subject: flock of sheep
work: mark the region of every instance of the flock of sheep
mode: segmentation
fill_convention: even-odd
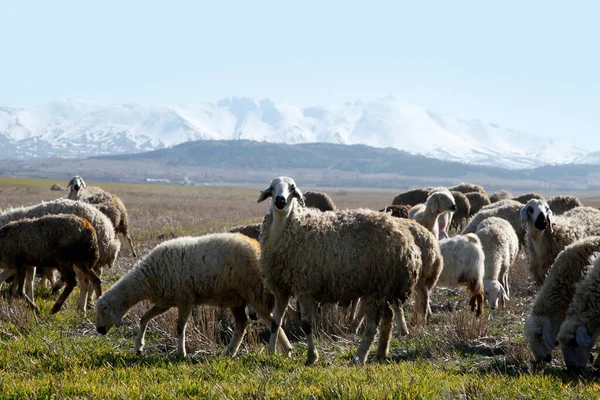
[[[586,365],[600,331],[600,261],[595,260],[600,247],[600,211],[584,205],[573,196],[558,196],[547,200],[533,192],[516,198],[504,190],[489,196],[481,186],[471,184],[410,190],[395,197],[390,206],[378,211],[366,209],[337,210],[332,200],[322,192],[302,192],[291,177],[277,177],[261,192],[257,202],[271,201],[262,223],[232,228],[227,232],[172,239],[159,244],[103,295],[100,278],[104,266],[112,267],[121,248],[117,233],[126,237],[135,256],[125,207],[119,197],[95,187],[88,187],[79,175],[69,182],[68,197],[27,207],[9,209],[0,214],[0,283],[14,274],[12,293],[22,295],[35,310],[33,294],[35,267],[44,267],[44,276],[59,290],[65,286],[51,312],[56,313],[79,281],[80,293],[78,308],[85,311],[95,291],[96,328],[101,335],[122,324],[123,318],[133,306],[145,300],[154,304],[142,317],[134,348],[137,353],[143,351],[147,324],[155,317],[177,306],[178,355],[185,356],[185,327],[194,307],[201,304],[231,309],[236,327],[224,354],[235,356],[248,326],[247,306],[271,329],[268,351],[289,354],[292,348],[281,324],[292,297],[297,301],[307,345],[306,365],[319,360],[313,333],[313,316],[319,304],[332,303],[351,307],[353,320],[349,329],[355,333],[364,325],[353,363],[363,365],[378,333],[377,359],[387,358],[394,317],[401,336],[409,333],[402,306],[414,295],[413,326],[425,326],[430,312],[430,294],[434,287],[464,287],[469,291],[471,310],[480,316],[486,300],[490,308],[503,307],[510,298],[509,271],[521,250],[526,251],[530,277],[540,288],[524,328],[526,339],[537,362],[550,362],[552,350],[559,345],[568,369],[580,369]],[[55,282],[53,269],[59,270],[61,279]],[[450,228],[454,227],[457,233],[450,238]],[[600,356],[593,365],[600,367]]]

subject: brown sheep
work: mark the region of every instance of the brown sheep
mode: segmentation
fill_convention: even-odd
[[[389,213],[394,217],[407,219],[408,217],[409,211],[411,210],[412,206],[408,205],[391,205],[379,210],[381,212]]]
[[[469,201],[471,208],[469,213],[469,217],[473,216],[478,212],[485,206],[490,204],[489,198],[485,195],[479,192],[471,192],[465,194],[465,195]]]
[[[453,225],[457,232],[458,231],[463,229],[463,223],[466,221],[470,214],[471,206],[468,198],[461,192],[455,191],[451,191],[452,196],[454,197],[457,210],[453,215],[451,223],[451,228]]]
[[[403,204],[413,206],[420,204],[425,203],[431,191],[424,189],[415,189],[400,194],[395,197],[392,202],[392,205],[401,205]]]
[[[514,197],[513,194],[505,190],[501,190],[496,192],[491,196],[490,197],[490,201],[491,203],[495,203],[502,200],[510,199]]]
[[[513,198],[513,200],[517,201],[523,204],[527,204],[528,201],[532,199],[536,199],[545,200],[544,196],[540,194],[535,193],[531,193],[523,194],[519,196]]]
[[[447,188],[451,191],[458,191],[465,194],[467,193],[474,192],[478,192],[484,194],[487,198],[487,194],[483,187],[479,185],[466,183],[461,183],[461,184],[451,187]]]
[[[308,191],[304,193],[305,199],[305,203],[306,207],[316,208],[322,211],[336,211],[337,207],[329,195],[323,192],[312,191]]]
[[[583,206],[583,204],[577,197],[573,196],[555,196],[548,199],[547,200],[548,205],[554,215],[561,215],[574,208],[577,207]]]
[[[253,239],[258,240],[260,235],[260,230],[263,223],[257,223],[253,224],[236,226],[228,230],[228,232],[233,233],[240,233],[249,237]]]

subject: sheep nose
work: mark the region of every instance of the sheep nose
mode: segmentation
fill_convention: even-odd
[[[286,200],[283,196],[276,196],[275,201],[275,206],[279,209],[283,209],[286,205],[287,201]]]
[[[534,225],[536,229],[541,230],[545,230],[547,225],[547,222],[544,214],[542,213],[540,213],[536,219]]]
[[[552,360],[552,356],[553,355],[550,354],[546,355],[543,359],[544,362],[551,362]]]
[[[456,205],[454,203],[451,207],[450,205],[450,211],[451,211],[455,212],[457,209]]]
[[[74,188],[77,192],[80,188],[80,186],[79,185],[75,185]]]
[[[100,334],[105,335],[107,334],[106,327],[99,327],[101,326],[97,327],[97,332]]]

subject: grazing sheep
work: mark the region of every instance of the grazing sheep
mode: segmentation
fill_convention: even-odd
[[[495,217],[491,217],[481,222],[478,227],[476,233],[480,240],[485,257],[484,265],[485,269],[483,280],[484,286],[484,297],[487,300],[491,310],[497,308],[499,302],[501,307],[504,307],[504,303],[509,300],[510,295],[508,281],[508,274],[510,267],[518,255],[519,249],[519,240],[513,228],[506,220]]]
[[[469,217],[471,217],[480,211],[484,207],[490,204],[490,200],[486,195],[479,192],[468,192],[470,193],[465,193],[465,195],[469,201],[470,207]]]
[[[425,203],[430,193],[430,190],[420,189],[414,189],[400,194],[395,197],[392,202],[392,205],[403,205],[401,204],[409,205],[414,207],[418,204]]]
[[[505,190],[500,190],[491,195],[489,199],[492,204],[498,202],[502,200],[512,199],[514,197],[513,194]]]
[[[461,232],[462,236],[468,233],[475,233],[480,223],[486,219],[492,217],[498,217],[507,220],[511,225],[519,238],[519,242],[521,245],[525,243],[525,237],[526,229],[521,223],[520,216],[520,212],[523,205],[517,201],[509,200],[502,200],[500,202],[488,205],[478,212]]]
[[[461,183],[461,184],[451,187],[447,188],[451,191],[456,191],[460,192],[464,194],[474,192],[478,192],[486,196],[487,198],[487,194],[483,187],[479,185],[466,183]]]
[[[132,251],[133,256],[137,258],[137,254],[133,245],[132,238],[128,231],[129,225],[129,218],[125,206],[119,197],[109,192],[102,192],[79,198],[78,200],[91,204],[97,208],[109,218],[115,229],[116,233],[121,233],[127,240]]]
[[[378,211],[388,213],[397,218],[409,218],[409,213],[412,208],[412,206],[408,205],[391,205],[386,207],[383,209],[381,209]]]
[[[474,234],[468,234],[464,235],[458,235],[452,238],[440,240],[439,244],[443,260],[443,268],[435,286],[444,287],[456,287],[464,284],[471,295],[470,304],[472,311],[476,311],[476,315],[481,315],[483,309],[484,297],[484,288],[483,281],[485,256],[479,238]]]
[[[269,213],[265,216],[261,233],[261,272],[268,286],[275,295],[275,304],[271,326],[270,352],[274,352],[277,342],[276,333],[280,326],[291,296],[296,296],[300,305],[302,320],[302,328],[306,335],[308,346],[306,365],[316,362],[318,358],[312,331],[313,311],[319,303],[333,303],[348,304],[353,300],[360,298],[366,314],[366,327],[354,360],[355,364],[363,365],[372,345],[379,320],[381,325],[377,355],[380,359],[387,357],[394,312],[389,304],[404,303],[410,295],[421,268],[421,254],[408,229],[395,218],[380,212],[364,209],[322,213],[312,209],[303,207],[302,193],[291,177],[277,177],[259,194],[258,203],[271,197]]]
[[[463,223],[466,221],[470,214],[471,206],[469,201],[465,194],[461,192],[455,191],[450,191],[455,201],[456,207],[456,212],[454,212],[452,217],[451,226],[454,226],[457,232],[463,229]]]
[[[25,269],[34,266],[39,263],[43,265],[57,266],[67,282],[67,286],[52,308],[52,314],[58,311],[76,284],[75,278],[74,265],[92,282],[98,296],[101,296],[101,281],[92,269],[99,259],[98,241],[95,230],[86,219],[70,214],[58,214],[29,219],[20,219],[3,225],[0,229],[0,263],[16,271],[16,277],[13,286],[13,293],[18,289],[19,293],[28,300],[32,307],[36,308],[32,298],[26,295],[24,289]]]
[[[522,209],[520,213],[523,226],[527,227],[526,239],[527,243],[529,270],[536,284],[541,285],[556,257],[565,247],[579,239],[589,236],[600,235],[600,211],[589,207],[578,207],[560,216],[554,216],[545,200],[531,199]]]
[[[0,227],[10,222],[25,218],[35,218],[47,215],[62,214],[74,214],[89,221],[95,229],[97,237],[100,257],[93,270],[99,277],[102,273],[102,267],[106,266],[111,267],[114,265],[120,249],[120,243],[116,238],[114,228],[109,219],[101,212],[96,208],[91,205],[81,202],[63,198],[55,200],[41,203],[33,206],[14,208],[6,210],[0,216]],[[92,291],[85,276],[80,275],[80,296],[78,308],[85,311],[88,298]],[[33,286],[33,282],[28,283]],[[75,273],[79,273],[78,269]]]
[[[523,204],[526,204],[529,200],[534,199],[538,199],[543,200],[545,199],[543,195],[535,193],[531,193],[523,194],[519,196],[512,199],[513,200],[517,201]]]
[[[560,328],[558,335],[558,340],[565,363],[570,370],[579,370],[583,368],[589,360],[591,349],[596,342],[600,332],[600,302],[598,297],[600,285],[600,258],[596,258],[591,268],[586,277],[576,285],[575,293],[567,311],[566,317]],[[600,368],[600,355],[594,363],[594,367]]]
[[[409,217],[415,220],[434,234],[437,239],[441,238],[440,233],[446,231],[440,226],[438,226],[438,218],[444,213],[456,211],[456,205],[450,192],[446,189],[441,190],[441,189],[431,193],[426,202],[425,205],[418,205],[413,207],[409,213]]]
[[[525,324],[524,333],[536,361],[541,362],[550,362],[552,358],[552,351],[556,345],[556,340],[560,327],[566,316],[567,310],[575,294],[576,284],[585,278],[597,253],[600,249],[600,236],[592,236],[577,241],[564,249],[557,257],[549,271],[548,276],[536,296],[531,313]]]
[[[554,215],[561,215],[577,207],[583,206],[583,204],[577,197],[573,196],[568,196],[555,196],[550,198],[546,200],[551,210]]]
[[[152,319],[174,307],[178,308],[177,330],[178,336],[178,356],[186,357],[185,336],[186,325],[194,306],[202,304],[230,308],[235,320],[234,334],[224,354],[235,356],[245,333],[248,322],[245,310],[245,305],[251,305],[263,321],[270,323],[270,314],[274,302],[273,295],[266,290],[260,277],[259,262],[260,251],[258,242],[239,233],[217,233],[196,237],[181,237],[164,242],[157,246],[101,297],[96,301],[96,327],[99,334],[106,334],[112,326],[120,326],[123,318],[132,307],[144,299],[154,304],[142,317],[134,348],[138,354],[143,351],[147,326]],[[277,329],[277,333],[285,352],[290,352],[291,346],[282,329]]]
[[[308,191],[304,193],[305,199],[305,206],[308,207],[316,208],[322,211],[334,211],[338,209],[335,204],[331,198],[327,193],[314,191]]]
[[[237,226],[229,229],[228,232],[233,233],[240,233],[249,237],[253,239],[258,240],[260,235],[260,229],[263,223],[254,223],[256,224],[243,225]]]

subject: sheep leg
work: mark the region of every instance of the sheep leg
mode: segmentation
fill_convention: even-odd
[[[311,365],[315,363],[318,359],[318,352],[315,347],[312,323],[313,321],[313,315],[316,304],[312,299],[300,299],[301,321],[301,327],[304,332],[306,336],[307,344],[307,359],[304,365]]]
[[[26,275],[33,275],[36,267],[28,267],[26,268],[20,267],[16,269],[15,278],[13,282],[13,293],[15,293],[15,288],[17,288],[16,294],[24,298],[34,311],[39,311],[38,307],[37,307],[33,301],[25,292],[24,287]]]
[[[391,335],[392,327],[392,320],[394,316],[393,310],[389,306],[385,306],[383,310],[381,321],[381,327],[380,331],[378,347],[377,352],[377,359],[382,361],[388,358],[389,347],[389,343]],[[402,312],[402,305],[397,306],[397,308]]]
[[[92,303],[93,295],[94,291],[96,291],[96,287],[91,285],[88,285],[87,294],[86,309],[89,309],[88,310],[92,308]],[[103,274],[103,270],[98,264],[94,264],[96,265],[91,269],[96,275],[99,279]],[[97,299],[100,295],[97,292],[96,293]],[[101,291],[101,286],[100,289]]]
[[[137,355],[141,354],[144,348],[145,342],[145,335],[149,322],[154,318],[161,314],[165,313],[169,308],[167,307],[162,307],[155,305],[146,311],[140,320],[140,325],[138,333],[135,342],[134,346],[134,350]]]
[[[415,292],[415,304],[413,318],[412,320],[415,325],[420,325],[424,326],[427,321],[427,317],[430,312],[429,305],[429,291],[424,287],[417,285]]]
[[[14,269],[10,268],[4,268],[0,274],[0,283],[2,283],[4,282],[15,273]]]
[[[350,332],[354,334],[356,334],[362,324],[365,317],[365,307],[362,301],[361,303],[359,299],[358,309],[357,313],[353,320],[350,328]]]
[[[350,306],[349,317],[349,321],[346,322],[350,325],[351,325],[354,320],[358,304],[360,300],[360,298],[359,298],[351,301]]]
[[[269,344],[269,352],[273,353],[276,351],[277,343],[279,332],[278,332],[281,327],[282,321],[288,306],[289,302],[290,296],[282,295],[276,295],[274,309],[272,318],[270,319],[271,325],[271,332]]]
[[[128,233],[125,235],[130,246],[132,251],[133,256],[136,257],[137,257],[137,254],[134,248],[131,235]]]
[[[364,333],[353,361],[354,365],[364,365],[369,352],[373,344],[375,335],[379,324],[381,311],[371,304],[367,307],[365,304],[365,312],[366,316]]]
[[[77,284],[75,273],[71,265],[67,266],[61,266],[60,268],[61,274],[65,283],[65,288],[52,308],[51,314],[54,314],[60,310],[62,306]]]
[[[95,292],[98,299],[102,295],[101,282],[100,278],[96,274],[93,270],[81,269],[81,271],[86,278],[88,282],[88,290],[85,294],[86,305],[91,297],[91,293]]]
[[[403,310],[403,305],[399,303],[393,305],[394,309],[394,316],[396,317],[396,321],[398,333],[399,336],[407,336],[409,333],[408,329]]]
[[[234,317],[235,325],[233,335],[230,342],[225,350],[224,349],[223,355],[234,357],[238,350],[246,331],[248,324],[248,318],[245,311],[245,305],[240,307],[232,307],[231,310]]]
[[[34,287],[35,275],[36,267],[29,267],[26,271],[25,281],[25,285],[27,293],[27,294],[33,303],[34,300]]]
[[[77,281],[78,281],[80,286],[79,299],[77,309],[85,312],[87,304],[88,292],[89,282],[84,273],[82,269],[77,268],[74,270],[77,277]]]
[[[283,329],[280,326],[278,333],[278,346],[282,353],[288,356],[291,356],[292,345],[290,343]],[[265,323],[268,327],[271,321],[271,316],[269,312],[259,307],[252,307],[258,315],[258,317]]]
[[[185,333],[188,320],[193,310],[194,304],[184,304],[178,306],[177,332],[178,336],[178,344],[177,355],[181,357],[186,357],[185,342]]]

